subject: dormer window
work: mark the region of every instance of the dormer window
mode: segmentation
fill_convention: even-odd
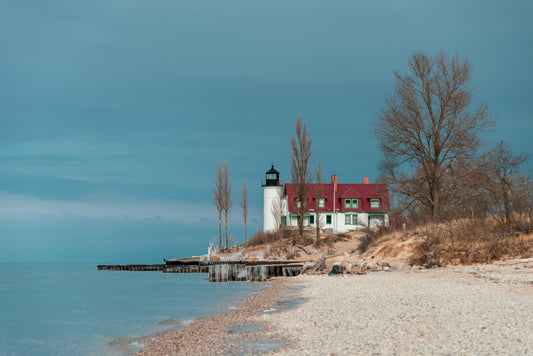
[[[296,204],[297,208],[300,208],[301,206],[301,202],[299,198],[296,199]]]
[[[378,199],[371,199],[370,202],[370,207],[373,208],[379,208],[379,206],[380,200]]]
[[[345,209],[357,209],[358,207],[358,199],[345,199]]]
[[[318,207],[320,208],[324,208],[325,206],[325,198],[320,198],[318,203]]]

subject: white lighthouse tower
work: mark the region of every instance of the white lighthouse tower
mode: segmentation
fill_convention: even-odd
[[[282,186],[279,179],[279,172],[274,169],[273,164],[271,169],[266,172],[266,180],[264,185],[262,186],[264,191],[264,210],[263,214],[264,218],[264,231],[273,231],[278,228],[274,214],[274,207],[279,206],[279,201],[281,197],[282,193]]]

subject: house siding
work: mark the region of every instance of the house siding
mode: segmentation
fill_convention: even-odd
[[[388,226],[389,222],[388,212],[390,207],[388,192],[386,185],[378,184],[337,184],[337,191],[334,192],[334,183],[323,184],[323,192],[322,196],[325,200],[324,208],[320,208],[321,212],[320,226],[324,229],[330,229],[336,232],[343,232],[359,230],[368,226],[373,227],[381,225]],[[284,194],[286,201],[284,215],[289,216],[287,223],[288,226],[298,226],[298,219],[297,217],[299,212],[293,187],[291,183],[287,183],[284,187]],[[306,216],[311,215],[315,216],[315,223],[310,225],[316,228],[316,205],[318,205],[318,199],[315,199],[315,193],[316,184],[312,184],[308,195]],[[352,207],[346,208],[345,203],[345,199],[357,199],[357,208]],[[372,199],[379,199],[379,207],[373,209],[371,206]],[[352,216],[356,216],[356,224],[351,217],[348,224],[346,220],[347,215]],[[331,215],[331,224],[326,223],[326,215]],[[304,226],[309,226],[307,217]]]

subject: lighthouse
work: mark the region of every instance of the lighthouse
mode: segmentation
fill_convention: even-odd
[[[279,172],[275,170],[273,164],[271,169],[266,172],[266,178],[265,183],[262,187],[264,192],[264,210],[263,214],[264,218],[264,231],[273,231],[277,229],[277,225],[274,213],[275,206],[279,206],[279,200],[282,195],[282,185],[279,178]]]

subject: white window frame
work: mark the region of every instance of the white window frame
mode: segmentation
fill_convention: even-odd
[[[370,208],[375,209],[379,208],[380,206],[380,199],[374,198],[370,200]]]
[[[345,225],[357,225],[357,219],[358,221],[357,215],[358,214],[345,214]]]
[[[320,208],[324,208],[325,206],[325,198],[319,198],[318,203],[318,207]]]

